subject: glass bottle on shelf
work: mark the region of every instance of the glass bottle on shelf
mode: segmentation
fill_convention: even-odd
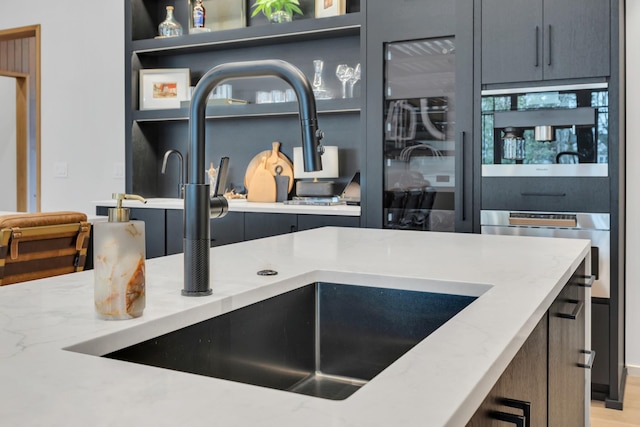
[[[314,69],[314,75],[312,84],[314,95],[316,99],[331,99],[331,95],[329,91],[324,87],[324,83],[322,75],[324,64],[323,60],[318,59],[313,61]]]
[[[193,29],[200,29],[205,27],[206,10],[203,4],[202,0],[197,0],[194,6],[193,11]]]
[[[174,6],[166,6],[166,18],[163,22],[159,24],[158,29],[160,37],[173,37],[182,36],[183,32],[181,24],[175,19],[174,14]]]

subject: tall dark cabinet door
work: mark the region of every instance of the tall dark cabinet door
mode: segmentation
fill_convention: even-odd
[[[546,0],[544,4],[544,32],[545,36],[544,57],[544,79],[576,78],[609,76],[610,72],[610,0],[574,0],[552,1]]]
[[[543,9],[542,0],[482,0],[481,9],[482,29],[481,33],[482,65],[482,83],[486,84],[524,81],[541,80],[543,75],[542,56],[542,17]]]
[[[472,125],[473,73],[473,4],[467,1],[431,2],[405,0],[400,2],[370,2],[367,6],[367,72],[368,79],[366,124],[367,182],[363,226],[432,231],[473,231],[472,199],[473,193]]]
[[[384,151],[384,227],[390,228],[432,231],[455,231],[456,181],[456,158],[459,154],[456,145],[456,63],[456,37],[440,37],[389,43],[385,47]]]

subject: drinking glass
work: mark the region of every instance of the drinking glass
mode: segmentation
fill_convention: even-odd
[[[269,103],[273,102],[272,97],[272,95],[270,91],[257,91],[256,94],[256,104],[260,104]]]
[[[361,79],[361,65],[359,62],[353,70],[353,73],[351,78],[348,80],[349,86],[349,97],[353,99],[353,92],[355,84]]]
[[[342,84],[342,98],[347,98],[346,84],[348,80],[352,77],[354,69],[346,64],[339,64],[336,69],[336,75]]]
[[[277,103],[285,102],[286,98],[285,97],[285,91],[281,90],[272,90],[271,93],[272,102]]]

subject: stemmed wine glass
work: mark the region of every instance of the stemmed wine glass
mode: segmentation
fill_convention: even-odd
[[[346,85],[347,81],[351,79],[353,75],[354,69],[346,64],[339,64],[336,69],[336,74],[337,78],[341,81],[342,85],[342,99],[347,97]]]
[[[349,86],[349,97],[353,99],[353,92],[355,84],[361,79],[361,65],[359,62],[353,70],[352,77],[348,80]]]

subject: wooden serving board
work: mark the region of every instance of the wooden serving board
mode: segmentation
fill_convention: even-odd
[[[253,177],[251,179],[251,188],[248,189],[247,202],[260,202],[267,203],[276,201],[276,184],[275,177],[272,175],[267,167],[267,156],[263,156],[258,167],[254,173]]]
[[[244,179],[244,184],[248,191],[251,191],[253,176],[260,167],[261,159],[266,156],[265,170],[266,169],[275,177],[276,174],[275,169],[277,165],[283,166],[281,176],[285,176],[289,177],[288,193],[292,191],[293,185],[293,165],[286,155],[280,152],[280,142],[273,142],[271,150],[262,151],[252,158],[247,167]]]

